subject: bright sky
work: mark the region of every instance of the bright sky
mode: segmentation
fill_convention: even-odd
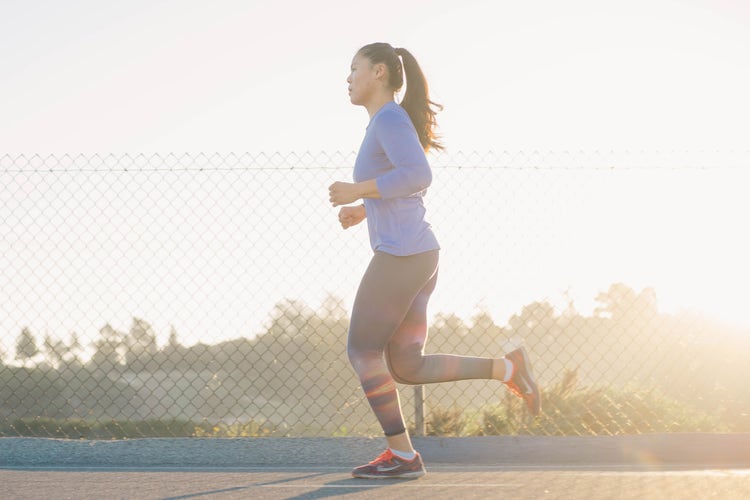
[[[0,106],[0,150],[7,152],[332,151],[357,149],[366,117],[363,110],[349,105],[345,80],[352,55],[360,46],[373,41],[388,41],[411,50],[422,64],[437,100],[446,106],[439,120],[450,151],[485,150],[746,149],[750,103],[750,66],[745,62],[750,48],[750,4],[742,0],[634,0],[626,2],[591,0],[517,2],[505,0],[351,2],[338,0],[312,2],[202,1],[195,0],[108,2],[92,0],[46,1],[4,0],[0,6],[0,59],[3,65]]]
[[[432,87],[432,98],[446,106],[438,121],[450,154],[475,151],[687,151],[750,151],[750,65],[750,4],[742,0],[520,1],[381,1],[377,2],[133,1],[127,3],[73,0],[67,2],[6,0],[0,4],[0,95],[0,150],[1,154],[198,152],[355,151],[361,141],[368,115],[348,102],[346,78],[352,55],[364,44],[381,40],[410,49],[420,62]],[[742,211],[749,208],[735,176],[723,184],[718,179],[707,205],[731,217],[717,226],[699,206],[687,214],[673,209],[654,214],[669,196],[674,173],[644,191],[640,200],[617,199],[616,178],[594,178],[570,191],[571,178],[544,177],[536,199],[510,207],[502,220],[506,230],[531,228],[541,239],[496,247],[446,247],[441,291],[436,292],[436,304],[469,308],[474,296],[449,287],[472,269],[465,252],[476,252],[476,259],[492,262],[493,252],[508,252],[492,271],[504,279],[504,295],[488,282],[477,284],[491,302],[513,308],[545,294],[552,296],[574,281],[580,295],[590,298],[614,280],[625,279],[634,286],[653,286],[668,305],[703,303],[710,311],[734,310],[733,320],[748,325],[739,285],[750,280],[746,259],[750,246],[740,231]],[[479,193],[478,213],[471,219],[456,220],[447,172],[427,202],[445,234],[453,224],[466,224],[478,235],[487,224],[496,224],[494,193]],[[690,207],[693,195],[703,196],[712,177],[694,172],[682,181],[675,207]],[[679,218],[697,222],[649,253],[631,237],[651,234],[656,239]],[[611,230],[612,217],[623,228],[635,217],[650,222],[637,233]],[[141,315],[166,335],[171,318],[144,310]],[[605,256],[631,249],[635,262],[613,264]],[[577,202],[583,199],[621,208],[601,213]],[[595,247],[580,244],[591,227],[602,228]],[[631,173],[623,182],[632,184],[622,193],[634,193],[644,178]],[[696,261],[702,255],[714,255],[716,242],[727,247],[722,257]],[[119,329],[128,329],[127,311],[112,322]],[[360,230],[358,248],[367,259],[366,235]],[[60,329],[52,318],[35,330]],[[692,267],[693,284],[686,288],[684,270]],[[552,278],[544,283],[527,279],[535,273]],[[149,264],[132,281],[148,280]],[[343,279],[348,290],[356,285],[357,275]],[[97,325],[118,313],[103,311]],[[497,319],[504,322],[509,310],[501,310]],[[729,293],[717,299],[713,289]],[[460,295],[471,303],[457,304]]]

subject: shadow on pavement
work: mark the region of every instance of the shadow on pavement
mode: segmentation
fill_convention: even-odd
[[[196,498],[218,494],[225,493],[235,492],[262,486],[266,486],[281,485],[285,483],[295,482],[301,480],[323,476],[329,474],[328,472],[319,472],[302,476],[296,476],[279,480],[254,483],[248,485],[203,491],[189,494],[163,498],[162,500],[178,500]]]

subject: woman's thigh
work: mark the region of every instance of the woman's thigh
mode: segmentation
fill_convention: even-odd
[[[379,252],[374,255],[361,281],[353,307],[349,331],[349,345],[358,349],[375,350],[383,350],[386,344],[407,317],[416,299],[436,275],[438,260],[438,250],[410,256],[400,257]]]

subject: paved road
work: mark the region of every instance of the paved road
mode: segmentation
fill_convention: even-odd
[[[0,470],[0,489],[3,498],[12,499],[222,499],[276,499],[369,498],[460,499],[499,498],[528,499],[701,499],[747,499],[750,494],[750,469],[646,470],[639,468],[553,468],[470,467],[444,464],[432,467],[425,478],[409,481],[372,481],[352,479],[347,471],[340,468],[273,468],[224,471],[200,469],[192,470],[167,469],[146,471],[101,469],[43,470]]]
[[[426,477],[413,481],[372,481],[351,479],[350,468],[376,456],[384,445],[383,439],[351,438],[138,439],[118,441],[92,441],[27,438],[0,438],[0,499],[98,499],[102,498],[163,499],[365,498],[468,499],[474,498],[553,499],[659,499],[750,498],[750,434],[670,434],[658,435],[591,437],[490,436],[473,438],[415,438],[415,445],[424,457],[429,472]]]

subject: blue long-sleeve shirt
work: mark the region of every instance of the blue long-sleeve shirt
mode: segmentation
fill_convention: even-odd
[[[425,219],[424,195],[432,180],[432,173],[416,131],[406,111],[394,101],[385,104],[370,120],[354,166],[354,181],[359,182],[375,179],[381,198],[377,199],[364,198],[364,202],[371,246],[373,250],[400,256],[411,255],[440,248],[430,225]]]

